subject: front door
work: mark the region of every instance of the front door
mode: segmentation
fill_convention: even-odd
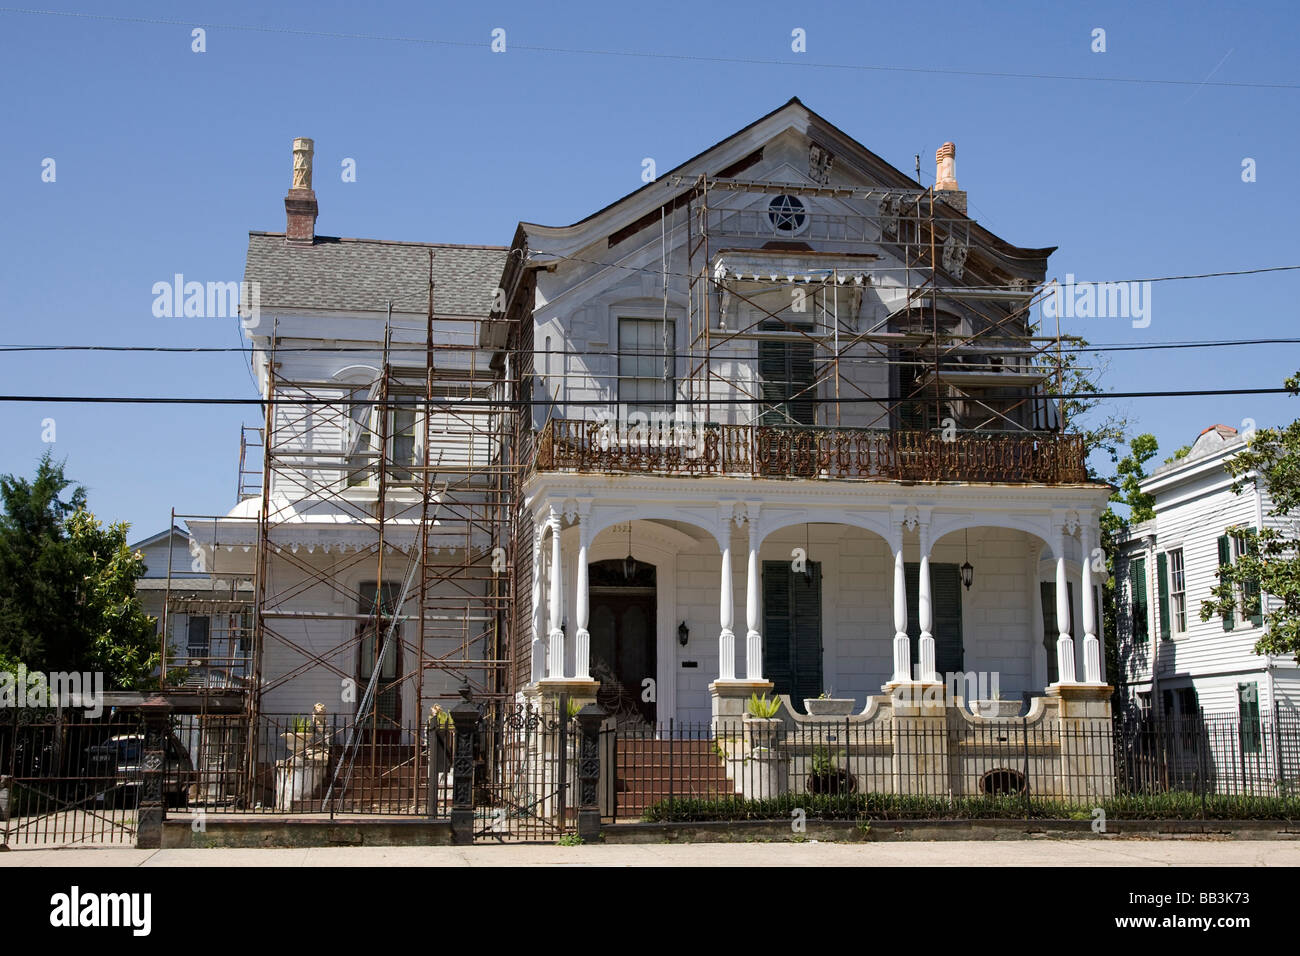
[[[657,673],[656,637],[656,597],[653,566],[640,564],[631,576],[624,574],[624,561],[594,562],[590,569],[590,661],[592,677],[600,682],[597,698],[599,703],[621,723],[654,724],[657,718],[655,684]]]

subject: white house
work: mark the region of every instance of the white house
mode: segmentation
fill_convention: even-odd
[[[253,683],[257,713],[355,712],[374,688],[370,718],[396,732],[466,685],[482,699],[596,698],[627,723],[708,722],[738,716],[752,692],[788,695],[795,709],[822,692],[849,699],[862,722],[928,718],[979,721],[957,706],[974,695],[1017,700],[1035,728],[1110,717],[1099,635],[1098,518],[1110,488],[1086,475],[1084,443],[1062,423],[1049,393],[1051,340],[1031,320],[1052,248],[1014,246],[968,217],[950,142],[936,152],[936,189],[926,189],[795,99],[630,194],[566,227],[521,223],[509,248],[319,237],[310,140],[297,140],[285,233],[250,233],[246,278],[259,292],[245,322],[267,411],[263,489],[222,518],[188,521],[200,567],[215,575],[256,577]],[[907,711],[909,691],[938,688],[939,711]]]
[[[1121,553],[1116,572],[1123,612],[1118,623],[1126,693],[1134,709],[1173,718],[1224,714],[1255,723],[1278,712],[1295,713],[1300,704],[1300,669],[1293,658],[1254,653],[1262,634],[1263,616],[1277,599],[1263,594],[1262,606],[1252,613],[1246,608],[1247,588],[1240,589],[1236,611],[1202,622],[1199,609],[1218,579],[1218,568],[1240,555],[1243,542],[1234,529],[1272,527],[1280,520],[1270,515],[1269,495],[1257,476],[1247,476],[1242,495],[1235,494],[1225,464],[1246,442],[1232,426],[1214,425],[1202,431],[1186,456],[1163,465],[1141,483],[1141,490],[1154,496],[1154,519],[1134,525]]]

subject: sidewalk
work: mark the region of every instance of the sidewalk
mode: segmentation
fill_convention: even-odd
[[[804,867],[859,866],[1300,866],[1300,841],[1154,840],[1102,840],[883,843],[879,844],[787,843],[586,846],[528,845],[481,845],[470,847],[339,847],[284,849],[201,849],[139,850],[132,848],[67,849],[17,849],[0,853],[0,867],[91,867],[184,866],[192,867],[489,866],[683,866],[698,867],[771,865]]]

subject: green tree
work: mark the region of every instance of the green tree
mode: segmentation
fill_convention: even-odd
[[[1291,516],[1300,506],[1300,419],[1282,428],[1257,430],[1244,449],[1225,462],[1235,495],[1261,481],[1271,502],[1267,515],[1276,519],[1286,519],[1287,532],[1281,530],[1282,521],[1274,521],[1271,527],[1232,529],[1244,542],[1244,551],[1233,563],[1219,567],[1219,583],[1211,589],[1211,598],[1201,603],[1200,614],[1202,622],[1242,608],[1247,616],[1261,614],[1261,593],[1267,593],[1277,600],[1275,608],[1262,616],[1266,628],[1255,647],[1256,654],[1291,655],[1300,663],[1300,545]],[[1292,395],[1300,394],[1300,373],[1287,379],[1284,384]]]
[[[1118,460],[1112,483],[1115,487],[1107,510],[1100,515],[1101,546],[1106,557],[1107,572],[1103,582],[1102,602],[1104,636],[1103,640],[1107,675],[1116,689],[1116,696],[1121,700],[1126,663],[1121,653],[1118,626],[1120,608],[1117,594],[1114,558],[1121,543],[1127,538],[1131,524],[1154,518],[1154,496],[1141,492],[1140,482],[1147,477],[1146,465],[1158,452],[1158,443],[1153,435],[1145,433],[1133,438],[1128,445],[1129,453]],[[1128,507],[1128,516],[1115,509],[1116,505]]]
[[[55,463],[48,453],[40,461],[34,481],[9,475],[0,478],[4,512],[0,519],[0,656],[39,671],[103,671],[107,686],[128,689],[149,685],[157,660],[155,619],[145,615],[135,592],[135,583],[145,570],[142,557],[128,548],[126,523],[104,526],[86,508],[86,492],[65,477],[63,463]]]

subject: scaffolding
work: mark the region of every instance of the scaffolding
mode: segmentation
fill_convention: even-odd
[[[300,344],[272,329],[265,352],[264,421],[241,430],[237,507],[227,516],[189,516],[211,529],[209,562],[235,561],[242,569],[240,620],[248,624],[241,680],[225,689],[243,693],[248,781],[265,776],[272,742],[256,740],[260,725],[287,708],[299,714],[313,705],[302,694],[319,694],[330,710],[356,720],[344,750],[363,742],[402,742],[406,773],[418,796],[426,752],[417,737],[435,709],[467,691],[491,708],[513,698],[514,505],[520,482],[513,463],[519,388],[486,326],[501,317],[435,316],[434,250],[430,250],[427,313],[423,322],[395,319],[389,304],[381,341],[339,343],[360,355],[347,382],[293,374],[302,365],[283,361]],[[169,567],[168,607],[180,614],[180,585]],[[340,687],[332,697],[321,688]]]
[[[660,208],[665,340],[662,347],[629,348],[619,342],[617,358],[650,357],[664,362],[665,406],[682,401],[700,421],[716,427],[767,425],[847,430],[860,433],[957,431],[970,436],[1064,434],[1061,343],[1059,328],[1047,335],[1031,319],[1032,310],[1053,287],[976,253],[971,234],[979,228],[939,191],[916,188],[823,186],[702,176],[669,178],[674,195]],[[548,346],[541,350],[558,405],[566,392],[595,386],[623,416],[629,411],[620,393],[626,378],[621,369],[608,377],[595,375],[588,356]],[[687,330],[684,355],[669,340],[670,278],[683,278]],[[784,346],[803,365],[802,374],[769,376],[763,351]],[[854,213],[813,212],[802,204],[810,196],[842,201]],[[747,193],[771,194],[784,207],[729,202],[730,197]],[[889,299],[884,312],[867,315],[863,305],[869,289]],[[670,268],[671,251],[679,241],[685,245],[685,271]],[[579,432],[574,423],[556,422],[555,436]]]

